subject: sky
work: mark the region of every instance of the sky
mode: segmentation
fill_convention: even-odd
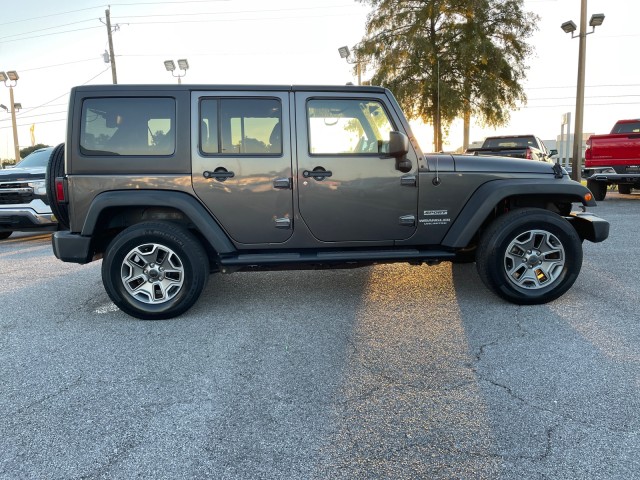
[[[352,48],[363,36],[369,7],[354,0],[196,0],[171,1],[127,0],[121,3],[110,3],[110,9],[118,84],[162,84],[178,82],[164,67],[163,60],[187,58],[190,67],[181,82],[197,84],[321,84],[338,85],[357,81],[352,68],[337,52],[343,44]],[[30,130],[33,124],[36,143],[55,145],[64,141],[69,90],[75,85],[112,83],[111,70],[102,57],[108,47],[105,20],[107,5],[78,0],[25,0],[3,5],[0,17],[0,71],[16,70],[20,77],[14,89],[15,102],[22,103],[22,110],[16,113],[20,148],[32,145]],[[509,124],[497,129],[487,129],[472,120],[470,141],[478,141],[489,135],[534,134],[545,140],[554,139],[560,134],[562,114],[570,112],[574,119],[579,41],[561,30],[560,25],[569,19],[579,24],[581,0],[524,0],[525,8],[539,15],[538,30],[529,42],[534,48],[524,85],[528,103],[512,113]],[[605,13],[605,22],[587,37],[585,105],[583,132],[588,133],[608,133],[617,119],[640,117],[640,78],[634,60],[640,33],[636,27],[640,12],[640,0],[587,0],[587,20],[595,13]],[[13,158],[13,138],[10,115],[0,109],[0,159]],[[432,127],[412,123],[415,134],[424,152],[433,151]],[[455,121],[445,141],[445,151],[462,146],[462,121]],[[9,106],[9,89],[0,84],[0,104]]]

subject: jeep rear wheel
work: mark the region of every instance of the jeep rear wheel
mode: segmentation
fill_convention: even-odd
[[[69,219],[68,206],[58,202],[56,194],[56,187],[55,182],[57,177],[64,177],[64,151],[65,145],[62,143],[55,147],[50,156],[46,172],[46,184],[47,198],[52,212],[55,216],[61,229],[69,230]]]
[[[587,188],[592,192],[593,196],[596,201],[602,201],[605,199],[607,191],[607,184],[608,183],[594,180],[587,180]]]
[[[146,222],[129,227],[116,236],[107,248],[102,267],[103,283],[110,298],[125,313],[141,319],[163,319],[175,317],[187,311],[198,299],[206,284],[209,272],[207,255],[202,245],[192,234],[182,227],[168,223],[156,222]]]
[[[496,219],[485,232],[481,238],[476,260],[478,273],[487,287],[502,298],[517,304],[541,304],[554,300],[563,294],[573,285],[581,269],[583,253],[581,241],[575,230],[567,220],[550,211],[534,208],[526,208],[512,211]]]

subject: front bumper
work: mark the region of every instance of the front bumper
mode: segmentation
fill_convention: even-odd
[[[22,206],[0,207],[0,231],[16,231],[40,229],[55,229],[57,225],[56,218],[47,207],[47,211],[38,211],[38,209],[26,205]]]
[[[596,243],[601,242],[608,238],[610,225],[607,221],[588,212],[572,212],[567,219],[574,227],[578,233],[581,239],[590,241]]]

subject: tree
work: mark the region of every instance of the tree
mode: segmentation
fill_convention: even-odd
[[[37,144],[37,145],[32,146],[21,149],[20,150],[20,158],[24,158],[28,155],[34,151],[39,149],[48,147],[48,145],[41,144]]]
[[[471,114],[477,115],[482,123],[494,126],[504,125],[509,119],[509,111],[526,98],[521,83],[525,77],[526,67],[525,60],[532,50],[525,41],[533,33],[537,16],[523,11],[523,0],[358,0],[374,7],[367,19],[365,36],[355,49],[357,59],[365,70],[373,70],[372,83],[383,85],[391,89],[409,118],[422,120],[434,126],[434,144],[437,151],[442,150],[442,136],[454,119],[463,116],[467,127]]]

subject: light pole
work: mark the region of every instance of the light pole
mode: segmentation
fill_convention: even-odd
[[[173,76],[178,78],[178,84],[181,84],[181,77],[185,76],[186,72],[189,68],[189,65],[187,59],[180,59],[177,61],[179,70],[183,71],[185,73],[179,74],[174,73],[176,69],[176,66],[173,60],[168,60],[164,61],[164,63],[166,70],[171,72]]]
[[[565,33],[571,33],[572,38],[579,37],[579,48],[576,107],[572,164],[572,178],[579,182],[581,177],[582,153],[583,121],[584,107],[585,72],[586,52],[586,35],[593,33],[596,27],[602,25],[605,15],[603,14],[593,14],[588,24],[593,28],[590,32],[586,32],[586,14],[587,0],[581,0],[580,30],[578,36],[574,33],[577,28],[576,24],[572,21],[565,22],[560,26]]]
[[[13,86],[16,86],[20,75],[15,71],[0,71],[0,80],[9,88],[10,94],[10,111],[12,118],[12,124],[14,141],[15,157],[15,161],[17,164],[20,160],[20,155],[16,119],[15,113],[16,111],[16,107],[20,108],[21,104],[14,104]]]
[[[350,64],[355,64],[356,66],[358,81],[358,85],[361,85],[361,67],[360,63],[357,59],[355,60],[349,60],[351,54],[347,46],[343,46],[338,49],[341,58],[343,58]]]

